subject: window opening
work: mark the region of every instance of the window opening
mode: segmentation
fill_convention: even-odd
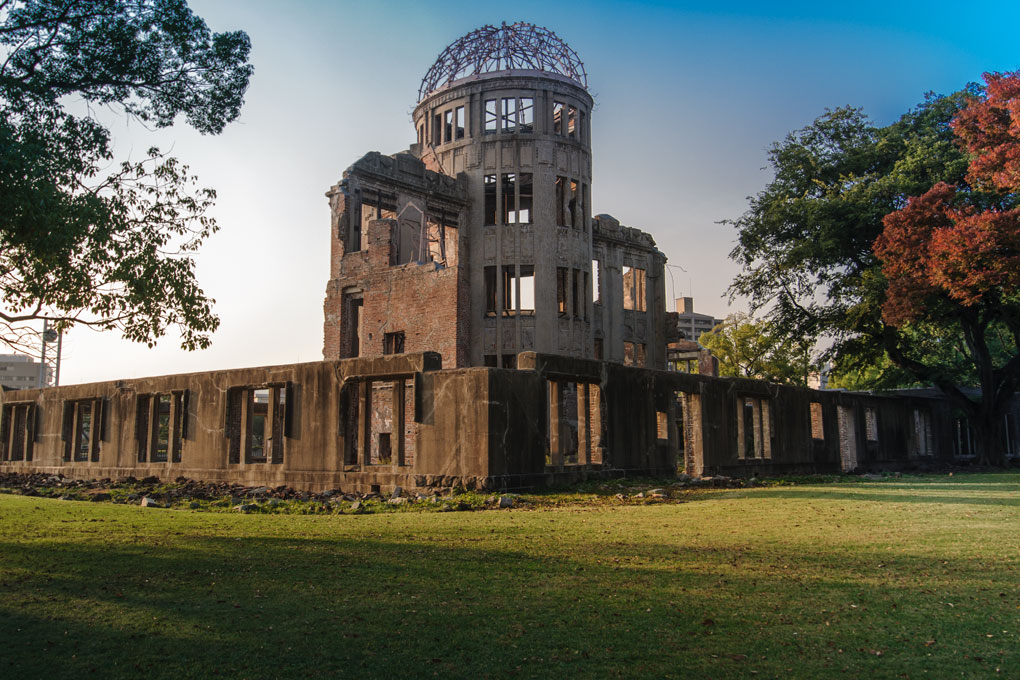
[[[624,306],[624,310],[646,311],[645,270],[640,268],[628,266],[624,266],[622,271]]]
[[[517,354],[502,354],[502,368],[507,369],[517,369]]]
[[[811,433],[812,439],[819,440],[824,440],[824,430],[822,404],[818,402],[810,402],[810,409]]]
[[[553,102],[553,134],[563,136],[563,112],[565,105],[560,102]]]
[[[534,128],[534,107],[532,98],[521,98],[519,110],[519,131],[523,133],[531,133]]]
[[[4,404],[2,411],[2,419],[0,419],[0,460],[21,461],[32,461],[36,426],[37,411],[34,402],[24,404]]]
[[[484,117],[484,134],[495,134],[498,130],[499,115],[498,110],[498,100],[486,100],[484,106],[485,106]]]
[[[603,360],[604,356],[604,342],[603,338],[594,338],[593,348],[595,360]]]
[[[583,272],[583,286],[582,290],[590,290],[590,274],[587,272]],[[582,300],[582,315],[586,322],[589,318],[588,311],[588,307],[586,301]]]
[[[438,145],[442,143],[442,119],[440,113],[435,113],[433,117],[432,145]]]
[[[503,132],[512,132],[516,129],[517,111],[517,100],[513,97],[502,99],[502,128]]]
[[[351,358],[360,356],[360,321],[363,299],[360,293],[354,294],[349,293],[342,296],[343,308],[341,358]]]
[[[384,333],[383,344],[383,354],[388,355],[404,353],[405,334],[404,331]]]
[[[579,220],[577,216],[578,190],[578,183],[572,179],[570,182],[570,199],[568,205],[568,214],[569,226],[576,229],[579,228]]]
[[[577,118],[577,109],[573,106],[569,106],[568,109],[567,132],[567,136],[571,138],[576,138]]]
[[[602,287],[600,272],[600,261],[593,259],[591,263],[592,269],[592,295],[594,304],[600,304],[602,301],[601,295]]]
[[[557,226],[566,226],[565,215],[566,193],[566,177],[557,176],[555,182],[556,219]]]
[[[582,141],[582,142],[586,140],[585,127],[585,122],[586,115],[583,109],[579,111],[578,128],[578,139]]]
[[[455,108],[455,139],[461,139],[465,137],[465,107],[461,106]]]
[[[567,295],[568,279],[569,273],[567,268],[561,267],[557,267],[557,311],[562,316],[566,316],[567,312]]]
[[[490,175],[485,175],[483,180],[484,188],[484,221],[485,225],[496,225],[497,191],[496,183],[497,177],[494,173]]]
[[[521,173],[519,177],[519,194],[517,218],[517,222],[523,224],[528,224],[532,223],[533,200],[533,173]]]
[[[490,355],[484,355],[483,359],[484,363],[484,366],[489,367],[497,367],[497,355],[488,354]]]
[[[89,460],[89,456],[92,434],[93,416],[92,401],[84,401],[76,403],[76,427],[74,453],[74,461],[79,462]]]
[[[269,389],[255,389],[252,394],[251,411],[252,415],[250,431],[250,445],[249,454],[252,462],[257,462],[265,461],[266,455],[267,421],[269,413],[269,407],[270,393]]]
[[[444,114],[444,134],[443,141],[448,143],[453,140],[454,118],[454,114],[453,110],[447,110]]]
[[[519,265],[520,306],[519,312],[526,315],[534,313],[535,301],[535,292],[534,285],[535,277],[533,265]]]
[[[877,419],[877,412],[875,408],[867,407],[865,409],[865,418],[866,440],[870,442],[877,442],[879,438],[878,436]]]
[[[169,394],[159,394],[156,403],[156,423],[155,444],[152,458],[153,462],[166,462],[168,458],[168,454],[170,447],[171,403],[171,398]]]
[[[502,176],[501,188],[502,204],[502,224],[512,224],[517,222],[516,180],[516,174],[512,173],[504,173]]]
[[[580,280],[580,270],[576,269],[572,269],[573,278],[571,287],[572,299],[572,315],[576,318],[582,316],[580,295],[581,291]]]
[[[494,315],[497,308],[496,302],[497,298],[496,281],[496,266],[485,266],[484,270],[486,309],[485,308],[486,315]]]

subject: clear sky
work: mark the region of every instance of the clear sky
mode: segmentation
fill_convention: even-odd
[[[372,2],[191,0],[191,7],[216,31],[243,29],[251,36],[255,71],[241,117],[217,137],[201,137],[184,125],[155,133],[118,117],[112,125],[119,155],[136,159],[153,143],[171,151],[220,194],[214,214],[222,230],[208,241],[198,259],[198,278],[223,322],[209,350],[188,353],[169,335],[154,349],[124,341],[115,334],[76,329],[65,338],[62,384],[322,359],[322,305],[328,273],[329,213],[324,193],[351,163],[368,151],[398,152],[415,140],[410,118],[422,76],[445,46],[478,26],[523,20],[545,26],[567,41],[585,62],[596,106],[592,116],[594,213],[610,213],[625,224],[650,232],[671,263],[682,266],[667,283],[667,298],[693,293],[698,311],[723,316],[742,307],[729,307],[724,293],[737,268],[727,257],[735,239],[732,229],[718,222],[738,217],[771,176],[765,167],[768,146],[834,106],[861,106],[876,122],[884,125],[921,100],[925,91],[952,92],[989,71],[1020,69],[1020,2],[688,3],[656,2]]]

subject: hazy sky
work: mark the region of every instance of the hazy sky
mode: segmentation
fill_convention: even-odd
[[[323,301],[328,272],[329,212],[324,193],[351,163],[368,151],[398,152],[415,139],[410,117],[422,76],[445,46],[481,25],[524,20],[547,27],[569,43],[585,63],[596,106],[592,116],[594,213],[611,213],[623,223],[650,232],[671,263],[688,271],[673,270],[676,291],[667,280],[667,298],[694,293],[698,310],[722,316],[732,311],[723,295],[737,269],[727,256],[734,242],[734,230],[717,222],[738,217],[770,177],[765,167],[767,146],[834,106],[857,105],[883,125],[920,101],[926,91],[951,92],[989,71],[1020,68],[1020,2],[804,3],[534,2],[336,2],[191,0],[192,8],[216,31],[243,29],[251,35],[254,74],[241,117],[217,137],[201,137],[184,125],[153,133],[121,118],[112,125],[119,155],[136,159],[153,143],[171,151],[220,194],[214,214],[222,230],[208,241],[198,259],[198,278],[223,322],[208,351],[188,353],[169,335],[154,349],[121,340],[116,334],[75,329],[65,339],[61,383],[321,360]]]

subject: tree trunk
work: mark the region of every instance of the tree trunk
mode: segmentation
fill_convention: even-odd
[[[1001,409],[995,404],[982,402],[978,405],[977,416],[974,423],[974,444],[978,462],[983,465],[993,465],[1005,467],[1007,463],[1006,451],[1003,445],[1003,424],[1004,417]]]

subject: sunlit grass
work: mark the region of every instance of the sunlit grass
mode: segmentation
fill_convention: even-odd
[[[1020,474],[905,477],[883,481],[697,491],[680,503],[618,503],[606,489],[551,494],[526,510],[445,513],[411,512],[359,515],[239,515],[0,495],[0,677],[420,677],[805,677],[1020,677]]]

